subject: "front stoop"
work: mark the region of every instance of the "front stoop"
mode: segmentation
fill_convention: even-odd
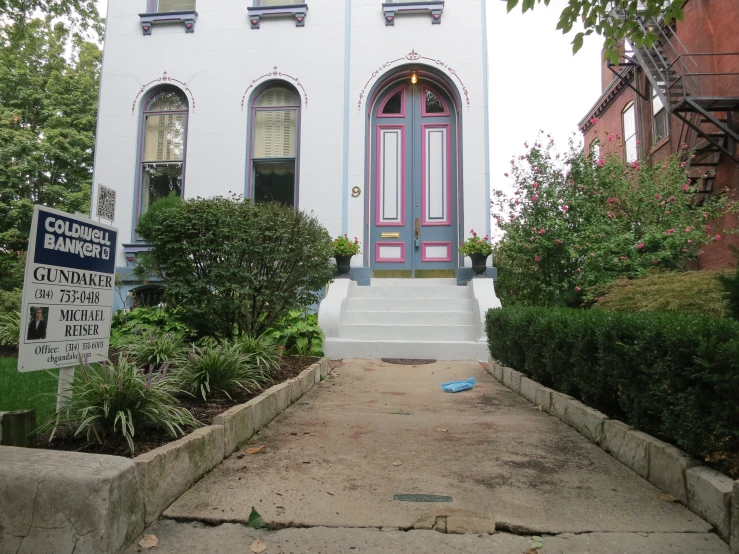
[[[475,279],[475,285],[457,286],[456,279],[373,279],[370,286],[361,287],[346,280],[338,280],[332,284],[319,310],[319,322],[326,336],[323,350],[331,358],[405,358],[451,360],[486,360],[489,354],[482,326],[485,311],[498,305],[485,306],[486,300],[481,301],[479,291],[482,287],[494,297],[494,285],[491,279]]]

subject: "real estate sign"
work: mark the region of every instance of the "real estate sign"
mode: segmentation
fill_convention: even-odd
[[[117,241],[117,229],[94,222],[82,216],[73,215],[37,205],[34,212],[23,289],[18,366],[19,372],[24,372],[78,365],[81,359],[90,362],[102,361],[108,354],[115,276],[115,256]]]

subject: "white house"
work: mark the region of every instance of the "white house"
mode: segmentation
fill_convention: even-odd
[[[360,239],[363,253],[352,260],[352,282],[333,283],[320,314],[328,338],[346,339],[347,307],[357,290],[384,284],[383,295],[408,295],[397,288],[414,288],[439,300],[441,288],[466,283],[472,276],[457,248],[472,230],[489,235],[488,85],[485,0],[406,1],[356,0],[242,0],[109,0],[101,85],[94,182],[117,190],[116,222],[122,242],[116,257],[121,274],[127,275],[144,245],[136,239],[136,219],[154,200],[173,191],[186,197],[239,194],[259,200],[275,199],[315,213],[333,235],[346,234]],[[470,291],[467,320],[464,340],[480,338],[480,307]],[[377,281],[382,277],[440,277],[452,280]],[[326,315],[337,301],[337,317]],[[493,279],[485,279],[489,298]]]

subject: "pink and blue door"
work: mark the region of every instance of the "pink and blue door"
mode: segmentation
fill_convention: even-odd
[[[370,203],[370,265],[373,270],[410,270],[413,276],[424,270],[449,270],[457,267],[457,202],[458,194],[457,171],[457,122],[453,102],[439,87],[420,79],[414,84],[407,79],[389,86],[377,97],[371,116],[371,153],[370,176],[372,187]]]

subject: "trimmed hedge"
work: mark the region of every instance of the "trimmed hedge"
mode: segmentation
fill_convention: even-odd
[[[613,418],[618,418],[645,432],[677,445],[693,456],[713,463],[736,478],[739,474],[739,323],[732,320],[680,314],[607,312],[590,310],[514,307],[489,311],[485,320],[490,354],[503,364],[518,370],[545,385],[575,397]]]

